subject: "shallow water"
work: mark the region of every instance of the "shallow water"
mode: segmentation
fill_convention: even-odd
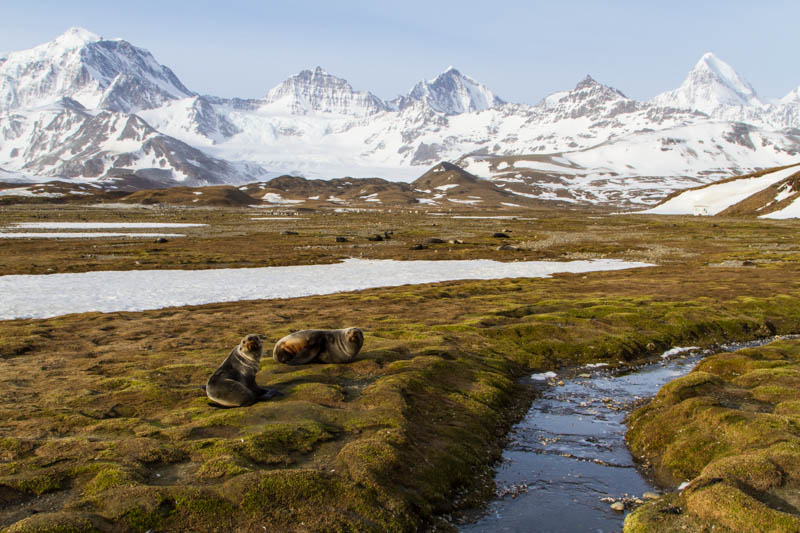
[[[549,382],[532,380],[533,386],[542,387],[543,395],[534,401],[525,418],[511,430],[510,441],[495,476],[498,498],[491,502],[478,522],[460,526],[461,532],[604,532],[621,531],[625,513],[611,510],[609,498],[618,500],[628,496],[641,497],[644,492],[657,490],[637,469],[624,441],[625,418],[636,402],[652,396],[666,383],[689,372],[699,360],[712,352],[692,349],[663,360],[619,376],[599,368],[583,368],[581,372],[592,376],[563,379],[563,385],[557,385],[558,378],[551,378]],[[727,351],[763,344],[767,341],[722,346],[714,352]]]

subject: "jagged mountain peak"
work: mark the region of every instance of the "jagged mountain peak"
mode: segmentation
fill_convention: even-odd
[[[779,100],[780,103],[785,104],[793,104],[800,103],[800,86],[797,87],[788,93],[788,94]]]
[[[422,102],[433,110],[450,115],[479,111],[503,105],[505,102],[484,85],[463,74],[453,66],[449,66],[446,70],[433,79],[420,81],[411,90],[408,95],[399,97],[392,102],[396,108],[401,109],[411,106],[418,102]]]
[[[580,90],[582,89],[594,87],[601,84],[594,79],[590,74],[588,74],[576,85],[575,90]]]
[[[576,119],[581,117],[610,118],[620,114],[638,110],[642,104],[628,98],[620,91],[597,81],[591,76],[587,75],[570,91],[562,91],[551,94],[542,100],[537,107],[548,114],[551,120]]]
[[[733,67],[710,52],[706,52],[691,70],[680,87],[677,89],[660,94],[653,99],[653,103],[659,106],[698,110],[711,115],[724,113],[725,109],[736,106],[747,107],[763,107],[763,103],[759,99],[755,91],[748,81],[741,76]]]
[[[355,91],[347,80],[334,76],[318,65],[314,70],[303,70],[297,74],[289,77],[283,82],[269,91],[263,100],[264,105],[282,109],[292,114],[304,115],[313,112],[317,112],[359,116],[367,116],[387,109],[387,105],[378,97],[367,91]]]
[[[170,69],[158,63],[149,51],[134,46],[123,40],[105,40],[90,31],[80,28],[71,28],[54,40],[31,49],[10,53],[0,64],[0,110],[46,106],[67,96],[89,109],[97,108],[128,112],[156,107],[170,100],[194,95],[178,79]]]

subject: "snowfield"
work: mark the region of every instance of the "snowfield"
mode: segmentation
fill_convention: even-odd
[[[128,222],[118,223],[113,222],[109,223],[97,222],[24,222],[11,225],[16,228],[27,229],[129,229],[170,228],[177,228],[200,227],[205,226],[208,224],[181,223],[132,223]]]
[[[32,238],[40,239],[47,238],[62,239],[67,238],[71,239],[76,238],[155,238],[161,237],[168,238],[186,237],[184,234],[160,233],[125,233],[103,232],[58,232],[54,233],[42,232],[0,232],[0,239],[24,239]]]
[[[637,213],[641,214],[683,215],[691,214],[702,215],[716,215],[729,207],[742,201],[754,194],[798,172],[798,167],[794,166],[782,170],[769,173],[759,177],[732,180],[724,183],[714,184],[698,189],[689,190],[653,208]]]
[[[406,261],[384,260],[364,260],[352,258],[336,264],[254,268],[244,269],[110,271],[40,275],[0,275],[0,319],[46,318],[70,313],[136,311],[169,307],[258,299],[292,298],[382,287],[472,279],[480,280],[528,277],[547,277],[555,273],[577,273],[645,267],[651,264],[608,259],[587,261],[556,262],[540,261],[505,263],[489,260]]]

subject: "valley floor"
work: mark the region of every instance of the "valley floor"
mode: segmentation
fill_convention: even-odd
[[[795,221],[614,215],[598,210],[532,210],[484,214],[516,219],[472,218],[402,212],[338,213],[319,211],[284,220],[253,220],[271,215],[244,209],[127,209],[119,212],[93,208],[6,206],[0,212],[2,228],[21,222],[172,222],[208,224],[180,230],[187,236],[158,243],[154,239],[0,240],[0,276],[116,270],[232,268],[333,263],[349,257],[368,259],[469,259],[520,260],[617,259],[653,263],[653,268],[555,275],[551,277],[440,282],[286,299],[239,301],[131,312],[91,313],[0,321],[0,524],[10,531],[75,530],[317,531],[322,530],[392,531],[453,528],[447,518],[462,507],[479,504],[492,494],[491,466],[509,426],[528,405],[532,392],[515,381],[519,375],[600,362],[623,367],[654,357],[673,345],[704,344],[800,332],[800,234]],[[257,383],[283,391],[282,398],[241,409],[214,410],[198,388],[245,333],[262,333],[268,347],[291,330],[359,326],[366,332],[366,344],[354,364],[289,367],[264,358]],[[698,515],[697,523],[708,529],[726,523],[717,515]],[[785,413],[786,430],[798,435],[796,414]],[[366,240],[379,233],[384,241]]]

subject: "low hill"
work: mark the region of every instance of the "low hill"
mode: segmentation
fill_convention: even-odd
[[[242,191],[269,204],[278,204],[301,205],[305,207],[338,206],[345,205],[349,207],[406,206],[415,205],[417,201],[408,184],[388,181],[378,178],[345,178],[329,180],[309,179],[293,176],[281,176],[265,182],[253,183],[238,188]]]
[[[175,187],[167,189],[152,189],[137,191],[128,195],[121,199],[122,202],[140,204],[162,204],[196,206],[235,207],[243,207],[259,203],[259,201],[236,188],[231,186],[212,186],[195,188],[189,187]]]
[[[800,164],[794,165],[767,169],[757,172],[723,180],[699,187],[675,193],[653,208],[640,212],[646,214],[693,215],[756,216],[766,218],[800,218]]]
[[[436,206],[450,208],[459,206],[499,207],[497,206],[516,207],[535,205],[542,205],[542,201],[506,191],[499,187],[489,180],[482,179],[451,163],[443,162],[435,166],[411,184],[420,203]]]

